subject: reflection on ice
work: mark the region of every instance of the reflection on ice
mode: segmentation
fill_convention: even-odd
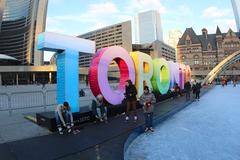
[[[141,135],[136,139],[133,142],[129,147],[126,153],[128,160],[240,160],[240,85],[235,88],[231,86],[223,88],[221,86],[217,86],[202,97],[199,102],[192,103],[191,105],[169,119],[155,127],[155,132]]]

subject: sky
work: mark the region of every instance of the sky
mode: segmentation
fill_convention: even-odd
[[[49,0],[47,16],[47,22],[46,31],[66,34],[75,36],[113,24],[129,20],[133,20],[138,13],[149,10],[159,10],[161,17],[164,41],[167,42],[168,38],[168,32],[173,29],[178,29],[183,33],[186,28],[192,27],[197,34],[201,34],[201,29],[206,28],[209,33],[215,33],[217,25],[219,26],[222,32],[227,32],[230,27],[236,32],[236,27],[231,2],[231,0]],[[52,55],[48,52],[44,57],[45,60],[49,60]],[[135,41],[133,35],[133,43]]]

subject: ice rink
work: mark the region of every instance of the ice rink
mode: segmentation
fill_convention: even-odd
[[[240,85],[235,88],[231,85],[223,88],[221,86],[217,86],[204,95],[199,101],[195,102],[169,119],[155,127],[155,132],[151,133],[144,133],[137,137],[129,147],[125,154],[128,160],[240,160]]]

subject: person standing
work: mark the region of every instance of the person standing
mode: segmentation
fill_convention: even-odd
[[[194,94],[196,94],[196,80],[194,80],[192,86],[193,95]]]
[[[67,128],[67,129],[70,134],[71,130],[71,126],[72,128],[74,124],[73,123],[73,118],[70,106],[69,106],[68,102],[64,102],[63,104],[59,104],[56,109],[55,112],[55,116],[58,129],[59,133],[59,134],[63,134],[63,130],[62,126]]]
[[[196,91],[195,90],[196,94],[196,100],[198,100],[199,102],[200,98],[200,93],[201,87],[201,83],[198,82],[196,85],[195,89]]]
[[[133,85],[131,80],[127,80],[125,84],[125,96],[127,104],[126,116],[125,118],[127,122],[129,119],[129,113],[131,109],[133,110],[134,114],[134,121],[137,121],[136,107],[136,103],[137,97],[136,99],[137,94],[137,90],[135,86],[136,85]]]
[[[221,83],[221,84],[223,88],[225,84],[225,80],[223,79],[222,78]]]
[[[184,86],[184,87],[186,94],[186,100],[190,100],[190,97],[191,85],[189,81],[187,81]]]
[[[154,131],[153,128],[152,124],[153,120],[153,117],[154,105],[152,104],[156,103],[156,99],[153,93],[150,92],[148,86],[146,86],[144,87],[144,91],[143,95],[140,96],[140,104],[144,105],[143,106],[144,115],[145,119],[145,130],[143,131],[147,132],[149,130],[153,132]]]
[[[233,87],[236,87],[237,83],[237,80],[233,80]]]
[[[84,97],[85,95],[85,93],[83,89],[81,89],[79,93],[79,94],[80,97]]]

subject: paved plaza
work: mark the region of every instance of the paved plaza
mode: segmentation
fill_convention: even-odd
[[[137,122],[130,121],[129,124],[125,122],[125,115],[109,118],[109,123],[103,124],[89,123],[80,127],[81,132],[76,135],[71,134],[61,136],[56,133],[51,134],[45,129],[30,122],[24,121],[19,122],[21,127],[14,125],[14,120],[8,127],[12,127],[12,132],[8,139],[4,139],[0,145],[0,154],[2,159],[14,160],[18,159],[19,160],[43,160],[51,160],[55,159],[64,160],[89,159],[93,160],[106,159],[122,160],[124,156],[124,147],[129,138],[130,135],[136,131],[142,134],[144,121],[141,108],[138,112],[139,118]],[[163,121],[170,116],[189,105],[192,101],[186,101],[184,96],[173,99],[169,99],[156,104],[154,115],[155,122],[158,121],[158,123]],[[19,118],[17,113],[13,113],[13,119],[19,120]],[[4,132],[3,128],[0,132]],[[10,130],[8,130],[9,134]]]
[[[239,160],[240,158],[240,116],[240,107],[239,103],[240,97],[240,85],[235,88],[231,85],[226,87],[217,86],[202,97],[200,101],[193,102],[192,104],[169,119],[155,127],[155,133],[142,134],[134,140],[129,147],[126,154],[127,160]]]

